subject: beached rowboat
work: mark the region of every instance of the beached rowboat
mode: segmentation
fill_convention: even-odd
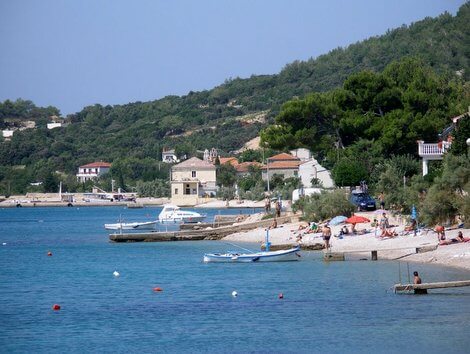
[[[204,255],[204,263],[215,262],[226,262],[230,263],[239,262],[243,262],[247,263],[254,262],[268,262],[291,261],[295,261],[299,260],[300,255],[298,253],[300,250],[300,246],[287,250],[271,251],[264,251],[251,253],[229,252],[222,254],[217,253],[209,254]]]

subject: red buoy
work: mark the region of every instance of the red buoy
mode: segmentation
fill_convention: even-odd
[[[164,291],[163,290],[163,289],[159,287],[155,287],[154,286],[153,291],[158,292]]]
[[[47,256],[52,256],[52,252],[50,251],[48,251]]]
[[[283,293],[280,293],[278,296],[279,299],[283,299],[284,298]]]
[[[60,310],[61,308],[62,307],[58,304],[54,304],[52,307],[53,310],[56,311]]]

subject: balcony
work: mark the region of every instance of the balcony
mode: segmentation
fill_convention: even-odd
[[[433,160],[438,160],[442,159],[445,152],[447,152],[451,145],[451,142],[429,143],[425,143],[422,141],[418,141],[418,155],[424,159]]]

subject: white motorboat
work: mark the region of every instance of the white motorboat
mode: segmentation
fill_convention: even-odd
[[[269,262],[292,261],[297,261],[300,256],[298,253],[300,250],[300,246],[287,250],[269,251],[265,251],[250,253],[229,252],[222,254],[217,253],[209,254],[204,255],[204,263],[215,262],[230,262],[228,263],[237,262],[247,263],[256,262]]]
[[[196,223],[202,221],[207,216],[204,214],[200,214],[196,212],[190,211],[181,210],[178,206],[169,204],[165,205],[158,218],[161,223],[182,223],[180,222],[189,223]]]
[[[104,225],[105,229],[110,230],[145,230],[156,229],[156,226],[158,222],[156,219],[155,221],[143,222],[136,222],[126,223],[122,222],[111,224],[106,224]]]

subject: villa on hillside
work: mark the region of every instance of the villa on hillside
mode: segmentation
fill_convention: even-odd
[[[79,167],[79,171],[76,175],[78,181],[83,183],[87,181],[95,179],[104,174],[108,172],[112,164],[105,162],[92,162],[94,163],[87,164]]]
[[[166,149],[164,148],[162,152],[162,161],[166,163],[176,163],[181,161],[178,159],[174,149]]]
[[[171,171],[171,202],[179,206],[193,206],[201,202],[203,197],[213,197],[217,194],[216,175],[216,166],[209,162],[193,157],[176,165],[172,166]]]
[[[422,175],[424,176],[428,174],[429,165],[429,161],[442,160],[444,155],[451,147],[453,138],[452,134],[455,129],[458,129],[458,124],[460,119],[466,118],[467,120],[470,113],[470,106],[469,108],[469,112],[463,114],[456,117],[452,118],[452,124],[445,128],[441,134],[439,134],[439,141],[436,143],[426,143],[421,140],[417,141],[418,147],[418,153],[422,160]]]

